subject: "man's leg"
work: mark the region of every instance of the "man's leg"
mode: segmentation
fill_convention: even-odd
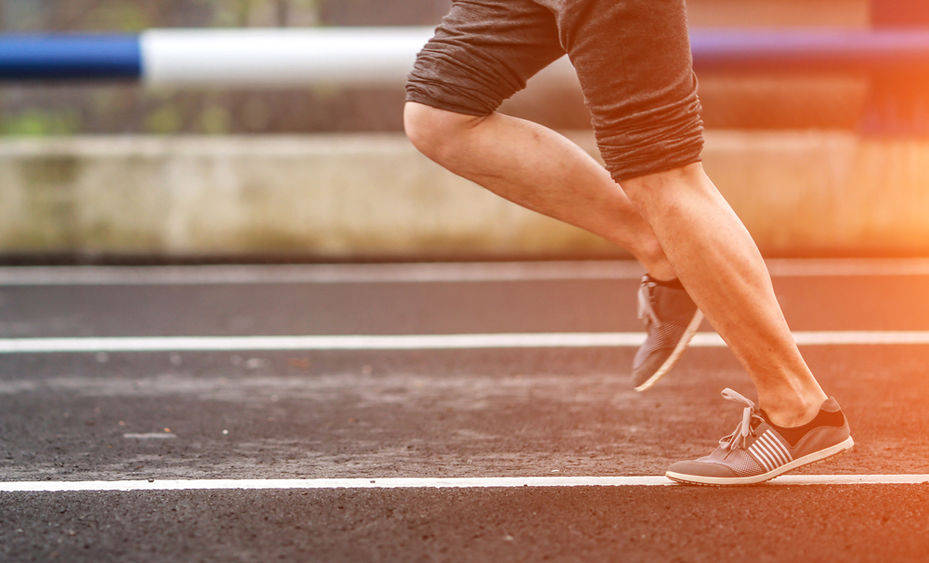
[[[685,287],[749,373],[758,391],[760,406],[775,424],[783,426],[798,426],[811,420],[827,398],[804,361],[790,332],[774,293],[768,272],[756,245],[741,222],[704,172],[699,162],[681,168],[625,180],[622,185],[652,227]]]
[[[786,472],[846,451],[854,445],[847,421],[837,401],[826,396],[805,363],[790,332],[777,300],[764,262],[748,232],[704,172],[700,163],[627,179],[622,184],[651,225],[685,287],[749,373],[758,392],[759,404],[727,388],[722,397],[743,405],[742,421],[709,455],[672,464],[665,476],[684,483],[723,485],[762,483]]]
[[[413,144],[428,157],[453,172],[477,183],[497,194],[520,205],[590,231],[626,249],[634,255],[655,279],[670,280],[676,276],[649,226],[603,167],[575,144],[558,133],[535,123],[497,113],[482,117],[463,115],[408,101],[404,115],[405,128]]]

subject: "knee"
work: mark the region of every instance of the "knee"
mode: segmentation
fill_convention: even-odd
[[[407,136],[415,147],[426,156],[440,164],[450,158],[465,135],[486,118],[452,112],[413,102],[406,102],[403,115],[404,129]]]
[[[671,213],[680,208],[687,208],[692,200],[714,196],[716,189],[705,173],[701,162],[695,162],[684,166],[623,180],[621,186],[630,199],[643,215],[648,216],[658,213]]]

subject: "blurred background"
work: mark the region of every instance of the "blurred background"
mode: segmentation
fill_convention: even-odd
[[[4,85],[0,98],[0,126],[4,135],[47,135],[140,133],[173,134],[298,133],[328,131],[398,131],[401,126],[399,111],[404,95],[398,88],[339,89],[315,87],[247,90],[221,88],[196,90],[142,89],[133,84],[90,85],[71,83],[63,85]],[[450,5],[447,0],[342,1],[310,0],[1,0],[0,23],[3,32],[138,32],[151,28],[275,28],[319,26],[350,26],[435,25]]]
[[[622,251],[574,229],[525,212],[445,173],[414,152],[401,135],[402,88],[396,84],[349,86],[327,83],[268,87],[144,85],[132,80],[43,82],[8,80],[0,84],[0,260],[48,262],[256,260],[295,261],[480,259],[625,256]],[[755,69],[698,71],[707,132],[706,167],[753,232],[765,254],[773,256],[922,255],[929,253],[926,134],[905,119],[886,119],[888,113],[913,111],[888,105],[872,73],[841,68],[774,72],[762,65]],[[4,34],[140,33],[153,28],[281,28],[435,26],[449,7],[449,0],[0,0],[0,31]],[[915,1],[689,0],[690,23],[693,30],[862,30],[929,24]],[[504,104],[502,111],[535,120],[564,132],[595,154],[587,115],[576,80],[532,80],[528,88]],[[900,9],[882,14],[880,6],[895,5]]]
[[[145,133],[178,134],[297,133],[343,131],[399,131],[403,92],[395,87],[375,88],[349,88],[315,87],[247,90],[222,88],[196,90],[144,89],[132,84],[87,85],[79,82],[58,85],[5,84],[0,92],[0,129],[4,135],[47,135]],[[154,1],[110,0],[0,0],[0,28],[5,33],[112,32],[139,32],[151,28],[277,28],[319,26],[405,26],[437,24],[450,5],[450,0],[168,0]],[[839,74],[828,76],[703,76],[702,93],[708,127],[783,128],[811,127],[856,128],[866,88],[864,78]],[[775,3],[753,0],[689,0],[691,25],[699,28],[831,26],[862,28],[869,26],[869,6],[865,0],[827,0],[815,3],[786,0]],[[579,91],[574,83],[559,88],[550,86],[543,92],[528,90],[506,109],[558,128],[587,128],[588,120]]]

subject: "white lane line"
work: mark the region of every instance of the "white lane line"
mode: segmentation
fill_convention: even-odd
[[[206,265],[202,266],[100,267],[0,267],[0,286],[124,285],[191,285],[290,284],[484,282],[610,279],[639,279],[643,273],[642,267],[634,261],[561,261],[557,262],[423,263],[359,264],[275,265]]]
[[[144,440],[153,439],[158,440],[171,439],[175,439],[176,435],[172,433],[162,432],[155,432],[153,433],[124,433],[122,438],[129,439],[137,439]]]
[[[923,258],[890,258],[884,259],[874,258],[864,259],[770,259],[765,261],[772,276],[779,277],[819,277],[908,276],[929,276],[929,259]]]
[[[792,333],[798,345],[805,346],[838,345],[916,345],[929,344],[929,331],[801,331]],[[717,339],[718,335],[713,334]]]
[[[62,492],[87,491],[201,490],[217,490],[320,489],[382,489],[405,488],[492,488],[602,486],[614,487],[627,486],[674,486],[684,488],[663,476],[560,477],[491,477],[459,478],[382,478],[304,479],[207,479],[173,480],[67,481],[0,482],[0,492]],[[767,485],[859,485],[922,484],[929,483],[929,474],[911,474],[879,475],[803,475],[783,476],[770,481]]]
[[[100,266],[0,267],[0,286],[38,286],[119,285],[123,286],[279,284],[481,282],[569,280],[636,280],[644,272],[638,263],[629,260],[583,261],[420,263],[363,264],[263,265],[146,266],[142,267]],[[903,258],[899,259],[772,259],[767,261],[770,272],[774,277],[869,276],[929,276],[929,258]]]
[[[0,340],[0,354],[37,353],[140,352],[178,351],[234,351],[238,350],[271,351],[302,350],[423,350],[623,347],[639,347],[644,340],[644,332],[614,332],[610,333],[513,333],[422,335],[324,335],[161,337],[10,338]],[[847,345],[929,345],[929,331],[822,331],[793,333],[800,346]],[[696,333],[691,347],[716,348],[727,346],[716,333]]]

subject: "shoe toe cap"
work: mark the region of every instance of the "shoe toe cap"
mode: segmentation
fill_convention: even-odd
[[[672,349],[660,348],[648,349],[642,348],[637,353],[634,359],[632,369],[632,380],[635,385],[639,385],[647,380],[658,371],[671,354]]]

